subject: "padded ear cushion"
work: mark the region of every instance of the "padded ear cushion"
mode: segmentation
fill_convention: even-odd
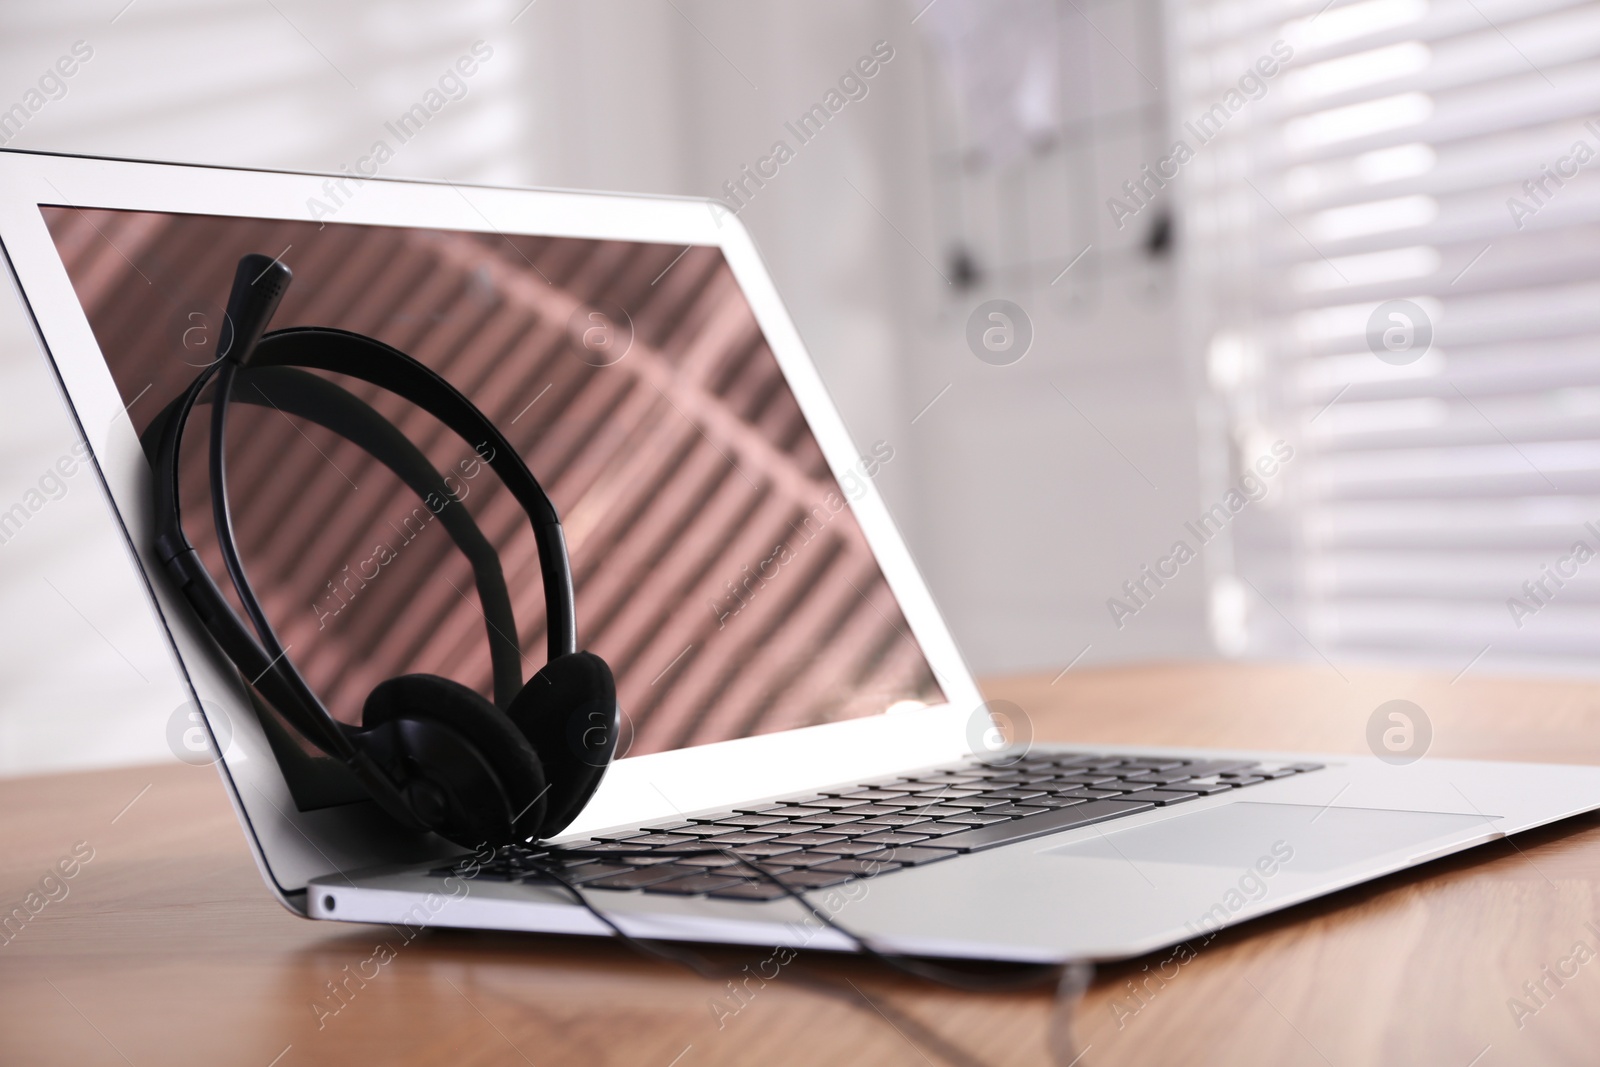
[[[548,809],[538,837],[553,837],[572,822],[596,790],[615,752],[619,725],[619,715],[614,678],[606,661],[590,652],[577,652],[550,660],[521,690],[505,713],[536,751],[550,784]]]
[[[449,679],[427,674],[411,674],[387,680],[375,688],[364,704],[363,728],[373,728],[406,717],[434,723],[456,732],[474,746],[495,774],[509,802],[519,840],[532,837],[547,818],[548,805],[547,779],[534,748],[503,712],[476,691]]]

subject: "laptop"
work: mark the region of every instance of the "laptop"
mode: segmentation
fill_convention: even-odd
[[[102,480],[173,657],[172,703],[190,708],[190,761],[215,762],[268,889],[291,912],[314,920],[612,936],[610,928],[547,876],[537,847],[467,853],[457,844],[402,828],[253,694],[192,618],[151,555],[150,471],[139,433],[215,356],[233,266],[247,253],[268,254],[293,269],[294,282],[272,324],[338,327],[378,338],[436,369],[492,417],[551,494],[570,540],[580,640],[615,670],[624,722],[616,760],[589,804],[556,842],[583,849],[563,870],[598,912],[637,938],[856,950],[819,912],[885,950],[949,958],[1042,962],[1135,956],[1600,805],[1600,768],[1299,753],[1027,744],[1024,712],[985,702],[882,500],[876,480],[913,447],[908,440],[852,441],[740,219],[717,201],[242,170],[0,151],[0,235],[10,276]],[[364,697],[384,678],[422,669],[488,692],[492,668],[469,567],[403,483],[350,444],[268,405],[238,405],[230,473],[240,551],[265,608],[303,673],[336,716],[358,723]],[[531,534],[502,487],[428,416],[370,390],[363,393],[433,460],[501,555],[528,674],[542,663],[542,599]],[[190,535],[215,574],[221,571],[204,508],[191,505]],[[191,500],[205,495],[203,448],[180,468]]]

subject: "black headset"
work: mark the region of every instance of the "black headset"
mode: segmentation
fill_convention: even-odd
[[[207,368],[147,426],[141,441],[154,469],[155,549],[164,567],[216,644],[262,698],[319,749],[350,767],[380,807],[412,829],[433,831],[465,847],[512,844],[553,836],[569,825],[594,793],[615,752],[619,714],[613,673],[599,656],[578,650],[571,569],[557,512],[533,474],[491,420],[447,381],[414,358],[373,338],[338,329],[306,327],[264,332],[293,277],[275,258],[251,253],[240,260],[227,307],[226,353]],[[432,510],[471,564],[490,643],[495,702],[453,680],[429,674],[407,674],[380,683],[365,700],[360,728],[336,721],[295,668],[261,608],[238,556],[228,501],[225,465],[227,416],[232,401],[268,405],[318,424],[351,441],[400,477]],[[496,552],[429,460],[390,421],[353,394],[307,369],[342,374],[375,385],[427,411],[474,449],[514,496],[533,524],[543,584],[548,636],[547,663],[524,685],[512,606]],[[239,617],[205,568],[181,527],[178,462],[183,430],[196,404],[212,403],[209,463],[212,516],[224,565],[250,624]]]
[[[405,353],[360,334],[328,328],[265,330],[292,277],[277,260],[253,253],[240,259],[226,313],[231,332],[225,355],[209,366],[147,426],[141,442],[153,465],[157,555],[213,639],[259,694],[313,744],[350,767],[382,808],[413,829],[430,830],[469,848],[512,845],[557,834],[584,808],[614,755],[620,715],[612,672],[600,657],[578,650],[571,570],[557,513],[538,482],[493,422],[444,379]],[[228,408],[234,400],[276,408],[330,429],[384,464],[427,502],[471,565],[490,641],[495,704],[453,680],[420,673],[383,681],[366,699],[361,728],[335,721],[285,654],[245,575],[233,535],[226,488],[225,437]],[[524,686],[511,603],[495,550],[430,462],[393,424],[352,393],[299,367],[343,374],[377,386],[429,412],[475,449],[514,495],[534,526],[549,626],[547,664]],[[212,403],[209,469],[213,519],[224,564],[252,626],[238,616],[204,567],[180,525],[178,461],[183,429],[196,404]],[[765,868],[763,859],[741,857],[727,843],[702,841],[700,850],[737,859],[866,952],[904,973],[967,990],[1018,988],[1058,977],[1060,966],[1019,963],[1013,975],[973,975],[887,951],[848,929]],[[692,953],[652,946],[631,936],[586,898],[558,862],[550,878],[623,940],[652,955],[672,959],[718,981],[715,967]],[[580,845],[576,850],[551,846],[534,853],[545,861],[601,858]]]

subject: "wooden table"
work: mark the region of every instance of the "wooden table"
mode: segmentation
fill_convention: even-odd
[[[1574,946],[1600,947],[1600,820],[1582,817],[1227,931],[1138,1003],[1128,991],[1168,954],[1101,968],[1082,1000],[1057,1002],[1053,990],[976,996],[923,986],[863,960],[804,956],[719,1026],[710,1003],[727,992],[718,984],[604,941],[434,930],[405,945],[319,1027],[315,1002],[395,935],[385,928],[306,923],[282,910],[264,890],[213,770],[171,766],[0,781],[0,905],[9,912],[76,846],[94,855],[0,951],[0,1064],[237,1064],[616,1065],[620,1067],[798,1064],[1065,1064],[1082,1049],[1087,1065],[1508,1065],[1600,1062],[1600,960],[1575,961]],[[1600,763],[1600,684],[1345,671],[1347,682],[1326,668],[1174,664],[993,681],[988,692],[1025,708],[1040,739],[1110,744],[1116,741],[1362,752],[1369,713],[1393,697],[1416,701],[1434,723],[1433,755]],[[713,960],[734,972],[766,952],[708,949]],[[1577,972],[1559,987],[1540,972],[1547,965]],[[1543,981],[1552,995],[1529,1000],[1522,983]],[[1532,1011],[1516,1021],[1507,1000],[1516,996]]]

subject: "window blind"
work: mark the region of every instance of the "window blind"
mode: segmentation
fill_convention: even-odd
[[[1212,556],[1212,627],[1221,647],[1235,653],[1321,656],[1325,661],[1419,659],[1458,669],[1600,670],[1600,228],[1600,3],[1574,0],[1368,0],[1352,3],[1178,0],[1174,5],[1175,130],[1195,151],[1173,183],[1185,234],[1186,334],[1207,385],[1205,400],[1226,443],[1208,467],[1219,493],[1277,438],[1296,449],[1266,497],[1231,525],[1231,551]],[[1202,146],[1182,123],[1209,115],[1226,123]],[[1256,64],[1277,45],[1293,53],[1269,79]]]

